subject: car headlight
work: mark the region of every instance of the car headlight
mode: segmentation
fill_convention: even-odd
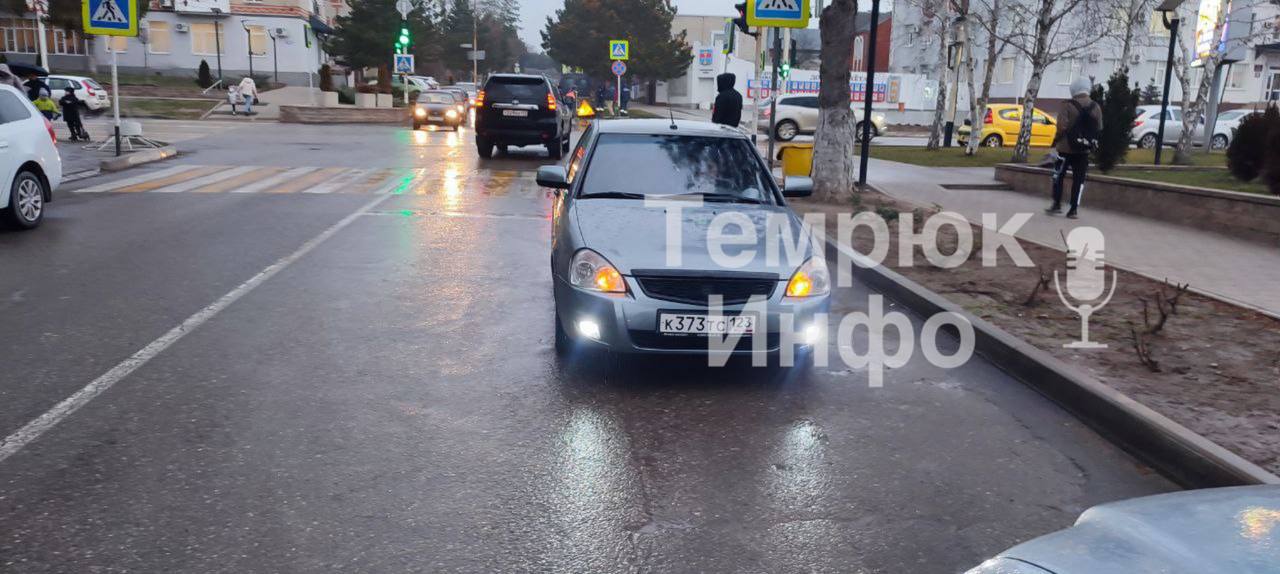
[[[458,113],[462,113],[465,109],[465,106],[461,105],[457,105],[456,108]]]
[[[420,107],[415,107],[414,112],[413,112],[416,117],[425,117],[426,115],[426,110]]]
[[[820,257],[811,257],[802,264],[792,275],[787,285],[785,296],[791,298],[802,298],[829,294],[830,290],[830,275],[825,260]]]
[[[449,118],[456,118],[458,113],[457,111],[453,110],[448,110],[445,115]]]
[[[572,258],[569,271],[569,281],[572,286],[587,290],[609,293],[623,293],[627,291],[626,285],[620,273],[601,255],[589,249],[581,249]]]

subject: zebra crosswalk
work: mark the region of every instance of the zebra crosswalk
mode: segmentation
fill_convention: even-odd
[[[73,193],[153,193],[174,194],[181,193],[300,194],[355,194],[456,195],[465,194],[538,196],[543,192],[534,181],[534,173],[502,170],[480,170],[465,175],[454,169],[302,167],[204,165],[178,165],[112,181],[68,190]]]

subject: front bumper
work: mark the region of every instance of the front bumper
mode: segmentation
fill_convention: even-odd
[[[693,305],[651,298],[642,291],[634,277],[625,276],[629,294],[605,294],[575,288],[562,278],[556,276],[554,289],[557,318],[575,342],[625,354],[706,355],[710,353],[707,337],[699,335],[665,335],[658,332],[658,311],[700,313],[708,312],[706,305]],[[828,312],[829,296],[820,296],[797,300],[784,300],[786,281],[782,280],[766,302],[763,317],[757,320],[757,336],[766,339],[765,352],[772,353],[779,351],[785,338],[801,346],[805,328],[813,323],[816,314]],[[599,336],[595,340],[578,333],[577,324],[584,319],[593,321],[599,325]],[[731,353],[735,355],[750,355],[754,349],[752,336],[743,335]],[[781,332],[786,314],[792,315],[793,337],[784,337]],[[725,305],[723,315],[739,315],[748,305]]]

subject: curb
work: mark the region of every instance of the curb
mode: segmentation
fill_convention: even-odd
[[[972,323],[975,334],[975,352],[1062,407],[1103,436],[1175,482],[1189,488],[1266,484],[1280,484],[1280,478],[1073,367],[968,312],[958,305],[848,247],[827,236],[827,258],[842,254],[853,262],[852,274],[887,297],[905,305],[915,313],[926,316],[942,312],[956,313]]]
[[[139,165],[163,160],[176,156],[178,152],[174,146],[170,145],[161,148],[151,149],[135,152],[125,155],[101,161],[100,166],[101,171],[111,172],[120,171]]]

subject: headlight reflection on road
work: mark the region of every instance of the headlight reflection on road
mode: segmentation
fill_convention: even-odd
[[[629,447],[618,420],[593,409],[580,408],[574,410],[565,422],[559,438],[556,473],[559,481],[551,502],[561,527],[566,535],[566,547],[571,548],[576,556],[607,556],[626,540],[625,524],[638,519],[633,510],[639,508],[639,479],[628,452]]]
[[[462,184],[459,168],[455,165],[451,165],[445,169],[442,184],[443,207],[447,210],[452,210],[460,206],[462,202]]]
[[[413,138],[413,143],[416,145],[423,145],[427,143],[428,139],[428,135],[426,132],[419,130],[412,130]]]

